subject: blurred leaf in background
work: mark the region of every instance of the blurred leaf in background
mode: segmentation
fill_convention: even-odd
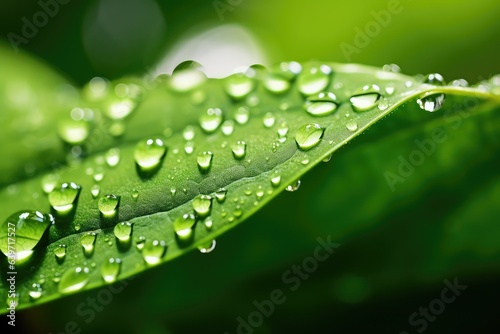
[[[122,291],[94,290],[18,313],[18,325],[29,332],[59,332],[190,333],[200,332],[215,333],[251,333],[315,332],[426,333],[466,332],[498,333],[498,287],[500,251],[498,151],[500,144],[498,107],[492,106],[488,113],[445,113],[456,105],[448,102],[440,115],[423,113],[415,106],[408,106],[404,113],[396,113],[376,126],[302,179],[300,191],[282,195],[244,224],[219,239],[217,248],[210,256],[194,253],[125,282]],[[497,1],[487,0],[472,4],[467,1],[351,1],[347,2],[235,0],[207,1],[54,1],[0,3],[0,27],[3,44],[11,45],[10,32],[25,38],[19,48],[45,61],[70,81],[80,86],[98,74],[112,79],[135,73],[170,71],[179,60],[198,59],[212,76],[226,75],[234,67],[259,62],[269,64],[288,59],[302,61],[312,59],[382,65],[396,62],[406,74],[439,72],[449,81],[462,77],[473,83],[499,72],[500,6]],[[391,189],[384,174],[400,169],[401,159],[408,159],[438,126],[448,137],[411,174]],[[305,278],[300,278],[300,286],[293,292],[283,275],[313,256],[319,238],[329,238],[342,245]],[[49,2],[54,13],[27,38],[22,31]],[[458,291],[453,302],[442,302],[442,290],[455,283],[468,288]],[[261,311],[276,289],[287,292],[273,306]],[[1,63],[0,75],[8,77],[8,64]],[[427,318],[419,308],[431,309]]]

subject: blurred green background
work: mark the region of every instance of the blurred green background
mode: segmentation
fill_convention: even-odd
[[[303,178],[300,191],[283,194],[246,222],[218,240],[217,250],[208,255],[193,253],[134,278],[121,293],[113,294],[111,302],[94,310],[92,319],[76,311],[81,304],[99,295],[99,289],[19,312],[19,329],[33,333],[70,332],[71,322],[84,333],[237,333],[238,317],[246,318],[257,309],[252,302],[267,299],[275,288],[285,291],[286,300],[253,331],[257,333],[401,333],[415,333],[424,327],[409,324],[408,317],[440,296],[446,281],[455,279],[469,287],[435,319],[427,321],[426,333],[498,333],[499,266],[500,254],[498,151],[499,147],[498,116],[471,117],[457,130],[449,130],[450,138],[406,181],[391,192],[383,176],[384,171],[397,169],[399,155],[407,156],[414,148],[413,140],[427,138],[432,129],[427,126],[400,128],[406,116],[397,114],[378,125]],[[473,83],[500,72],[500,3],[496,1],[369,1],[266,1],[262,0],[180,1],[127,0],[73,1],[50,8],[54,15],[38,31],[18,45],[19,50],[39,58],[78,86],[97,75],[112,78],[133,74],[169,72],[180,60],[195,59],[202,63],[210,76],[228,75],[233,67],[260,62],[271,64],[283,60],[353,62],[379,66],[396,62],[406,74],[439,72],[448,80],[463,78]],[[317,237],[330,237],[342,246],[293,292],[282,280],[283,273],[313,254]],[[43,5],[37,1],[1,2],[1,42],[9,44],[13,33],[22,36],[25,16],[30,22]],[[420,112],[411,106],[406,112]],[[422,113],[421,123],[430,116]]]

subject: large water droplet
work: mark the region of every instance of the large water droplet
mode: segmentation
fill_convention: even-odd
[[[120,271],[122,262],[121,259],[117,258],[109,258],[109,260],[105,261],[102,265],[100,269],[101,275],[104,281],[108,283],[111,283],[115,281]]]
[[[203,112],[199,119],[200,127],[201,125],[202,129],[208,133],[212,133],[213,132],[219,127],[222,122],[223,118],[222,116],[222,112],[220,108],[210,108]]]
[[[224,86],[226,91],[228,95],[237,100],[241,99],[245,97],[254,89],[255,85],[255,81],[251,78],[242,73],[236,73],[224,79]]]
[[[202,254],[203,253],[206,254],[211,252],[215,249],[216,245],[216,240],[213,240],[205,244],[200,245],[198,248]]]
[[[195,216],[192,214],[185,214],[180,217],[179,217],[174,221],[173,226],[175,232],[178,238],[183,241],[189,240],[191,238],[193,230],[192,230],[196,222]]]
[[[195,61],[185,61],[177,65],[175,68],[170,79],[170,85],[173,90],[180,92],[185,92],[190,91],[199,86],[206,81],[207,77],[203,72],[203,66]]]
[[[33,253],[33,249],[39,242],[50,225],[54,222],[53,217],[49,214],[43,214],[38,211],[19,211],[9,216],[0,227],[1,234],[0,237],[0,249],[2,253],[9,257],[15,256],[18,261],[28,257]]]
[[[232,152],[235,159],[243,159],[246,153],[246,143],[243,141],[237,141],[236,143],[232,145]]]
[[[207,171],[210,169],[213,157],[213,153],[209,151],[204,151],[197,156],[197,162],[198,166],[201,171]]]
[[[133,224],[129,222],[121,222],[116,225],[115,224],[114,231],[113,231],[115,236],[119,241],[124,242],[128,242],[130,239],[132,231],[132,226]]]
[[[368,85],[364,86],[362,90],[352,96],[349,100],[354,110],[359,112],[366,111],[370,110],[376,107],[378,103],[381,96],[380,94],[380,90],[379,86],[375,85]]]
[[[73,292],[77,291],[81,289],[88,283],[89,279],[89,269],[86,267],[74,267],[76,268],[71,268],[65,271],[61,277],[58,287],[59,292],[64,294]]]
[[[42,296],[43,292],[43,290],[40,284],[38,283],[33,283],[29,291],[29,296],[34,300],[38,299]]]
[[[299,188],[301,184],[300,178],[299,180],[297,180],[293,183],[289,185],[285,188],[286,191],[293,192],[299,189]]]
[[[237,123],[241,124],[245,124],[248,122],[250,114],[250,109],[249,111],[248,107],[242,106],[244,107],[239,107],[234,113],[234,117]]]
[[[154,169],[158,167],[164,156],[166,152],[166,147],[161,139],[155,138],[157,139],[149,139],[141,141],[137,144],[134,151],[134,155],[135,161],[140,168],[144,171],[149,171]]]
[[[299,128],[295,136],[296,142],[299,148],[303,150],[308,150],[315,146],[319,144],[323,135],[324,129],[318,124],[314,123],[310,123],[302,126]]]
[[[421,109],[431,112],[437,111],[441,108],[444,103],[445,99],[445,94],[430,94],[432,95],[427,95],[417,99],[417,103]],[[430,74],[426,76],[424,83],[433,85],[440,86],[444,85],[444,79],[439,73],[433,73],[435,74]]]
[[[152,240],[154,241],[145,242],[142,250],[142,254],[144,259],[147,264],[151,265],[155,265],[159,263],[164,255],[166,250],[166,243],[162,240]]]
[[[77,197],[80,193],[81,187],[75,183],[71,182],[67,183],[62,183],[59,187],[54,188],[48,195],[48,200],[50,204],[54,210],[61,214],[65,214],[72,210]]]
[[[84,252],[86,256],[90,256],[93,254],[95,241],[96,239],[96,233],[94,232],[87,232],[80,238],[80,242],[83,248]]]
[[[306,96],[310,95],[317,94],[327,88],[330,82],[331,75],[332,71],[330,67],[326,65],[321,65],[320,68],[313,68],[308,72],[304,72],[300,74],[297,80],[297,86],[299,91]]]
[[[308,113],[315,116],[324,116],[328,115],[332,113],[336,110],[338,105],[337,98],[334,93],[328,92],[322,92],[317,95],[308,97],[306,100],[305,108]]]
[[[105,160],[107,164],[109,167],[113,167],[117,166],[120,160],[120,150],[117,148],[112,148],[108,150],[105,155]]]
[[[105,216],[114,216],[116,213],[116,209],[118,206],[120,198],[115,195],[111,194],[107,194],[107,195],[101,197],[98,202],[98,208],[101,213]]]
[[[195,212],[201,217],[205,217],[209,215],[210,213],[211,208],[212,204],[212,197],[208,195],[204,195],[200,194],[193,199],[192,205]]]

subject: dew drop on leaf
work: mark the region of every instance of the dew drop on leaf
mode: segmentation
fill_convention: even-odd
[[[262,120],[264,127],[269,128],[270,128],[273,126],[274,126],[276,119],[274,115],[271,113],[269,112],[265,114]]]
[[[62,275],[58,287],[59,292],[64,294],[71,293],[77,291],[81,289],[88,283],[89,279],[89,269],[86,267],[76,267],[66,270]]]
[[[67,246],[64,244],[60,244],[55,248],[54,249],[54,254],[57,260],[61,261],[64,260],[64,259],[66,255],[66,250]]]
[[[28,293],[30,297],[34,300],[38,299],[42,296],[43,292],[43,290],[40,284],[38,283],[33,283]]]
[[[91,194],[93,198],[97,198],[99,196],[100,192],[100,186],[96,184],[92,186],[91,190]]]
[[[184,148],[185,153],[189,155],[193,153],[195,145],[193,141],[189,141],[185,143]]]
[[[232,145],[231,150],[232,148],[232,152],[235,159],[243,159],[246,153],[246,143],[243,141],[237,141],[236,143]]]
[[[101,197],[98,202],[98,208],[101,213],[105,216],[112,216],[116,213],[116,209],[118,206],[119,202],[119,198],[115,195],[111,194],[107,194],[107,195]]]
[[[220,203],[224,202],[226,198],[227,190],[224,188],[220,188],[215,192],[215,196],[218,202]]]
[[[222,114],[222,112],[220,108],[209,108],[204,112],[200,115],[199,122],[201,127],[205,132],[210,133],[214,132],[220,125],[221,124],[223,119]]]
[[[316,116],[325,116],[333,113],[337,108],[338,104],[336,95],[330,92],[322,92],[313,96],[309,96],[306,100],[305,107],[306,111],[311,115]]]
[[[93,254],[95,241],[96,239],[96,233],[94,232],[87,232],[80,238],[80,242],[83,248],[84,252],[86,256],[90,256]]]
[[[154,240],[150,241],[144,242],[144,245],[142,249],[142,254],[144,259],[147,264],[151,265],[155,265],[159,263],[164,255],[166,250],[166,243],[162,240]]]
[[[176,219],[173,223],[174,232],[175,232],[177,236],[181,241],[185,241],[190,239],[192,235],[193,228],[195,224],[196,220],[194,215],[192,214],[184,214]]]
[[[314,123],[310,123],[300,127],[297,131],[295,136],[295,140],[298,146],[302,150],[308,150],[319,144],[323,135],[324,129],[318,124]]]
[[[309,72],[302,72],[299,76],[297,80],[297,86],[299,91],[303,94],[307,96],[320,93],[322,91],[329,85],[332,71],[330,67],[326,65],[322,65],[318,68],[316,67],[311,69]]]
[[[263,82],[263,86],[270,92],[276,94],[280,94],[284,93],[289,90],[290,86],[290,82],[285,77],[280,74],[274,73],[270,73],[264,78]]]
[[[216,240],[213,240],[205,244],[198,246],[199,251],[204,254],[210,253],[211,252],[215,249],[216,245]]]
[[[227,120],[223,122],[221,127],[221,131],[224,135],[228,136],[232,134],[234,130],[234,121],[230,120]]]
[[[439,93],[441,94],[435,94],[427,95],[417,99],[417,103],[421,109],[431,112],[434,112],[440,109],[444,103],[445,99],[445,94]],[[433,73],[435,74],[430,74],[425,77],[424,83],[437,86],[441,86],[444,85],[444,79],[439,73]]]
[[[285,188],[286,191],[293,192],[299,189],[299,188],[301,184],[300,178],[299,180],[297,180],[293,183],[289,185]]]
[[[352,120],[347,121],[346,126],[347,129],[351,132],[355,132],[358,128],[358,126],[356,120],[350,119]]]
[[[192,204],[194,210],[198,215],[200,217],[205,217],[209,215],[210,213],[211,208],[212,204],[212,197],[208,195],[204,195],[200,194],[193,199]]]
[[[362,90],[354,94],[349,100],[354,110],[358,112],[368,111],[376,107],[378,103],[381,96],[380,94],[380,90],[379,86],[375,85],[368,85],[364,86]]]
[[[124,242],[128,242],[130,239],[132,231],[132,226],[133,224],[129,222],[121,222],[116,225],[115,226],[113,231],[115,236],[119,241]]]
[[[117,258],[109,258],[108,260],[103,263],[100,269],[100,272],[102,277],[105,282],[110,283],[115,282],[120,271],[122,262],[121,259]]]
[[[54,188],[48,195],[48,200],[50,204],[54,210],[61,214],[65,214],[72,210],[77,197],[79,195],[81,188],[78,184],[71,182],[67,183],[64,183],[59,186]]]
[[[240,107],[234,112],[234,118],[237,123],[242,124],[242,125],[247,123],[249,119],[250,113],[249,108],[244,106]]]
[[[193,140],[195,136],[195,134],[194,127],[191,125],[189,125],[185,127],[182,134],[184,139],[184,140],[189,141]]]
[[[41,180],[41,183],[43,191],[47,194],[51,192],[55,187],[57,184],[59,177],[57,174],[55,174],[49,173],[51,174],[44,175]]]
[[[197,156],[197,162],[198,166],[201,171],[207,171],[210,169],[213,157],[213,153],[209,151],[204,151]]]
[[[165,155],[167,149],[162,140],[158,138],[154,139],[149,139],[141,141],[136,145],[134,152],[134,156],[136,164],[144,171],[149,171],[158,167],[160,163]]]
[[[108,150],[105,155],[105,160],[107,164],[109,167],[113,167],[117,166],[120,160],[120,150],[117,148],[112,148]]]
[[[224,79],[224,87],[228,95],[234,99],[237,100],[241,99],[245,97],[254,89],[255,85],[255,81],[251,78],[242,73],[238,73],[231,75]]]

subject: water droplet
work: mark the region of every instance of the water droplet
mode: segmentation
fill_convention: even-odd
[[[319,69],[314,67],[310,72],[304,72],[300,74],[297,80],[298,90],[306,96],[316,94],[324,90],[329,85],[330,81],[331,68],[326,65],[322,65]]]
[[[250,114],[248,107],[242,106],[244,107],[239,107],[234,113],[234,117],[237,123],[241,124],[245,124],[248,122]]]
[[[107,194],[107,195],[101,197],[98,202],[98,208],[101,213],[105,216],[112,216],[116,214],[116,209],[118,206],[120,198],[115,195],[111,194]]]
[[[184,148],[185,153],[189,155],[193,153],[195,145],[194,142],[190,141],[189,141],[185,143]]]
[[[269,74],[269,75],[264,78],[263,84],[266,89],[271,92],[277,94],[281,94],[287,91],[290,87],[290,82],[285,77],[280,74],[272,73]]]
[[[135,161],[140,168],[144,171],[149,171],[158,167],[160,163],[165,155],[166,151],[166,147],[161,139],[155,138],[157,139],[149,139],[141,141],[137,144],[134,151],[134,155]]]
[[[34,300],[38,299],[42,296],[43,292],[43,290],[40,284],[38,283],[33,283],[30,290],[29,291],[29,296]]]
[[[219,127],[222,122],[223,118],[222,116],[222,112],[220,108],[209,108],[200,116],[199,121],[200,125],[204,131],[208,133],[212,133],[213,132]]]
[[[306,165],[309,164],[309,159],[308,158],[304,158],[301,162],[302,165]]]
[[[275,124],[275,120],[276,120],[273,114],[269,112],[265,114],[262,120],[263,121],[263,125],[267,128],[271,128]]]
[[[351,132],[355,132],[358,128],[358,126],[356,120],[353,119],[349,120],[346,124],[346,128]]]
[[[84,252],[86,256],[90,256],[93,254],[95,241],[96,239],[96,233],[94,232],[87,232],[80,238],[80,242],[83,248]]]
[[[86,267],[74,267],[76,268],[71,268],[65,271],[61,277],[58,287],[59,293],[69,293],[77,291],[81,289],[88,283],[89,279],[89,269]]]
[[[179,217],[174,221],[173,226],[175,232],[178,238],[183,241],[189,240],[192,235],[193,230],[192,230],[196,222],[195,217],[193,214],[184,214],[183,216]]]
[[[234,121],[230,120],[227,120],[223,122],[221,127],[221,131],[224,135],[228,136],[232,134],[234,130]]]
[[[42,187],[43,191],[47,194],[51,192],[55,187],[56,186],[59,179],[59,176],[55,174],[47,174],[42,177],[41,182]]]
[[[122,242],[129,242],[132,231],[132,226],[133,224],[129,222],[122,222],[115,225],[115,226],[113,231],[116,238]]]
[[[400,67],[396,64],[385,64],[384,66],[383,64],[382,70],[390,72],[399,73],[401,71]]]
[[[220,203],[224,202],[226,197],[227,191],[226,189],[222,188],[221,188],[215,192],[215,196],[218,202]]]
[[[66,248],[67,248],[65,244],[59,244],[54,250],[54,254],[57,260],[61,261],[64,260],[64,259],[66,255]]]
[[[108,283],[111,283],[115,281],[120,271],[122,262],[121,259],[117,258],[109,258],[109,260],[104,262],[101,267],[100,269],[101,275],[104,281]]]
[[[197,163],[201,171],[208,171],[211,166],[213,155],[213,153],[209,151],[205,151],[203,152],[197,156]]]
[[[284,143],[286,141],[286,137],[289,129],[287,123],[283,122],[280,127],[277,132],[278,132],[278,140],[280,143]]]
[[[112,136],[114,137],[118,137],[122,136],[125,133],[126,129],[126,123],[120,120],[115,120],[110,123],[107,129],[108,133]]]
[[[389,86],[385,88],[385,93],[386,91],[387,95],[391,95],[394,94],[395,90],[396,89],[392,86]]]
[[[135,189],[133,189],[131,193],[132,198],[136,200],[137,200],[137,199],[139,195],[139,191]]]
[[[81,187],[75,183],[70,182],[68,183],[64,183],[57,187],[52,190],[48,195],[48,200],[50,204],[54,210],[61,214],[65,214],[72,210],[77,197],[80,193]]]
[[[213,240],[205,244],[200,245],[198,248],[202,254],[203,253],[206,254],[211,252],[215,249],[216,245],[216,240]]]
[[[232,145],[232,152],[235,159],[243,159],[246,153],[246,143],[243,141],[237,141],[236,143]]]
[[[323,160],[321,161],[326,163],[330,161],[332,157],[331,153],[330,155],[323,159]]]
[[[387,99],[383,98],[379,101],[378,108],[379,110],[383,111],[387,109],[389,107],[389,103],[388,103]]]
[[[178,92],[187,92],[192,90],[199,86],[206,81],[207,77],[203,71],[203,66],[195,61],[185,61],[176,66],[176,67],[173,71],[172,75],[170,78],[170,85],[172,89]]]
[[[299,189],[299,188],[301,184],[300,178],[299,180],[297,180],[293,183],[289,185],[285,188],[286,191],[293,192]]]
[[[136,241],[136,246],[139,251],[142,251],[144,247],[146,239],[144,236],[139,236]]]
[[[322,92],[317,95],[308,97],[306,100],[305,108],[308,113],[315,116],[324,116],[328,115],[332,113],[336,110],[338,105],[337,98],[334,94],[330,92],[326,93]]]
[[[271,173],[270,181],[272,186],[274,187],[278,187],[280,185],[281,181],[281,176],[278,171],[275,171],[272,175]]]
[[[296,142],[299,148],[303,150],[308,150],[315,146],[319,144],[323,135],[324,129],[318,124],[314,123],[310,123],[302,126],[299,128],[295,136]]]
[[[117,166],[120,160],[120,150],[117,148],[112,148],[108,150],[105,155],[105,160],[107,164],[109,167],[113,167]]]
[[[166,250],[166,243],[162,240],[152,240],[154,241],[145,242],[142,250],[142,254],[144,259],[147,264],[151,265],[155,265],[159,263],[164,255]]]
[[[212,204],[212,197],[208,195],[204,195],[200,194],[193,199],[192,205],[195,212],[201,217],[205,217],[209,215],[210,213],[211,208]]]
[[[74,228],[76,232],[77,231],[78,232],[81,228],[82,227],[78,224],[75,224]]]
[[[469,85],[469,83],[464,79],[457,79],[452,81],[451,85],[457,87],[468,87]]]
[[[283,62],[279,64],[272,67],[272,72],[274,73],[278,73],[288,80],[292,80],[298,75],[302,72],[302,67],[299,62],[292,61],[290,62]]]
[[[58,129],[58,133],[61,139],[65,142],[71,145],[77,145],[81,144],[88,138],[90,131],[90,127],[89,123],[83,120],[76,121],[74,120],[64,120],[59,123]]]
[[[349,100],[354,110],[359,112],[366,111],[370,110],[377,106],[378,103],[381,96],[380,93],[380,88],[376,85],[368,85],[363,87],[362,91],[355,94]]]
[[[434,112],[440,109],[444,103],[445,99],[445,94],[432,94],[430,95],[426,95],[418,99],[417,98],[417,103],[421,109],[431,112]],[[424,83],[437,86],[441,86],[444,85],[444,80],[442,76],[437,73],[433,73],[435,74],[430,74],[426,76]]]
[[[97,198],[99,196],[100,192],[100,186],[96,184],[94,185],[93,185],[91,189],[91,193],[93,198]]]
[[[182,134],[184,139],[187,141],[190,141],[194,139],[195,135],[195,133],[194,126],[190,125],[189,125],[185,127]]]
[[[9,216],[0,227],[1,234],[0,237],[0,249],[2,253],[11,258],[14,250],[17,261],[30,257],[33,252],[33,248],[38,244],[45,232],[54,221],[53,217],[49,214],[44,214],[38,211],[19,211]],[[15,233],[15,238],[11,238],[12,233]]]
[[[101,167],[97,167],[95,170],[93,177],[93,179],[95,182],[99,182],[103,180],[104,176],[104,169]]]
[[[236,73],[224,79],[224,83],[225,89],[228,95],[237,100],[241,99],[245,97],[254,89],[255,85],[255,80],[247,76],[242,73]]]
[[[207,230],[211,230],[213,226],[213,221],[211,217],[206,217],[204,221],[204,225],[206,226]]]

